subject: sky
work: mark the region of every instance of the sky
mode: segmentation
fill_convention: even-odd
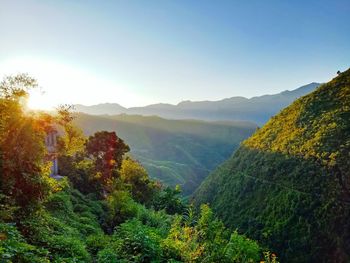
[[[231,1],[151,0],[98,1],[80,0],[73,1],[33,0],[0,0],[0,77],[21,72],[26,72],[37,79],[42,88],[32,94],[31,107],[47,108],[64,103],[78,103],[89,105],[108,102],[120,104],[127,107],[145,105],[159,102],[176,104],[183,100],[216,100],[236,96],[249,97],[291,90],[311,82],[326,82],[335,76],[337,71],[347,69],[350,65],[350,0],[320,0],[296,1],[272,0]]]

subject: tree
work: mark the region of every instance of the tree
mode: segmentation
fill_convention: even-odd
[[[86,138],[81,130],[70,122],[64,124],[64,135],[58,137],[57,144],[58,153],[59,173],[60,175],[68,177],[73,186],[83,193],[85,194],[97,191],[98,184],[95,184],[93,176],[93,161],[85,158],[85,148]]]
[[[177,214],[182,214],[185,212],[186,206],[182,200],[180,196],[181,192],[181,188],[178,184],[174,189],[170,187],[167,187],[161,191],[160,190],[154,199],[153,204],[153,205],[156,210],[162,210],[164,209],[167,213],[172,215]]]
[[[55,181],[49,177],[49,164],[45,161],[46,153],[44,142],[45,135],[53,126],[53,120],[45,115],[36,114],[38,115],[30,114],[25,112],[25,100],[28,96],[28,91],[33,88],[37,87],[37,81],[25,74],[15,75],[17,76],[6,77],[0,84],[0,159],[1,166],[0,181],[0,190],[3,195],[8,196],[14,200],[15,204],[21,207],[26,207],[31,204],[35,205],[39,201],[44,199],[55,187]]]
[[[123,140],[117,136],[115,132],[102,131],[96,133],[92,136],[90,136],[86,144],[86,152],[89,157],[94,161],[96,169],[96,176],[104,186],[106,191],[113,178],[117,177],[117,170],[121,166],[124,154],[130,150],[129,146],[125,144]]]
[[[123,182],[128,185],[131,189],[132,196],[135,200],[144,204],[148,203],[152,200],[155,193],[159,190],[159,186],[155,182],[150,180],[148,176],[147,172],[139,163],[135,161],[130,158],[127,158],[123,160],[120,171],[120,176]]]
[[[29,91],[38,87],[38,84],[36,80],[28,75],[29,74],[17,74],[17,75],[5,77],[1,83],[0,84],[0,95],[1,99],[9,101],[15,101],[19,102],[21,99],[26,98],[28,97],[28,93]],[[1,102],[4,103],[4,101]]]

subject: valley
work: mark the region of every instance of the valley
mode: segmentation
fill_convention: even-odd
[[[209,173],[214,168],[230,156],[235,149],[239,146],[240,142],[247,138],[256,130],[257,126],[253,123],[241,121],[221,122],[212,122],[193,120],[168,120],[154,116],[124,115],[106,116],[97,116],[82,114],[78,114],[74,123],[83,130],[86,135],[90,135],[99,130],[115,131],[131,148],[130,154],[136,159],[139,160],[146,169],[151,177],[159,181],[165,185],[174,187],[180,185],[185,196],[191,195]]]

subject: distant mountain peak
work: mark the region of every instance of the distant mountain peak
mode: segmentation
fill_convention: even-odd
[[[179,105],[188,103],[192,103],[194,101],[188,100],[184,100],[180,102],[176,105]]]
[[[311,92],[321,84],[314,82],[303,86],[294,90],[281,92],[277,94],[257,96],[249,99],[242,96],[236,96],[214,101],[207,100],[199,101],[184,100],[175,105],[166,103],[159,103],[141,107],[137,107],[125,108],[116,103],[106,103],[90,106],[76,105],[77,111],[95,115],[105,115],[103,114],[114,115],[123,113],[132,114],[137,114],[145,116],[152,116],[154,115],[170,119],[195,119],[215,121],[221,121],[244,120],[254,122],[260,124],[264,123],[273,115],[296,99]]]
[[[116,114],[125,113],[127,112],[127,108],[124,107],[117,103],[101,103],[101,104],[86,106],[87,105],[78,104],[74,105],[76,111],[90,114],[97,115],[102,115],[107,114],[111,115]]]

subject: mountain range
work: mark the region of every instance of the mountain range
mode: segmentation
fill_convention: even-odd
[[[244,97],[233,97],[224,99],[217,101],[183,101],[175,105],[162,103],[150,105],[143,107],[136,107],[126,108],[116,103],[107,103],[88,106],[79,104],[75,105],[76,111],[94,115],[114,115],[123,113],[128,114],[135,114],[147,116],[158,116],[169,119],[196,119],[213,121],[240,120],[250,121],[260,125],[264,124],[268,119],[276,114],[283,108],[287,106],[296,99],[311,92],[321,84],[313,82],[307,85],[303,86],[291,91],[287,90],[277,94],[254,97],[249,99]]]

